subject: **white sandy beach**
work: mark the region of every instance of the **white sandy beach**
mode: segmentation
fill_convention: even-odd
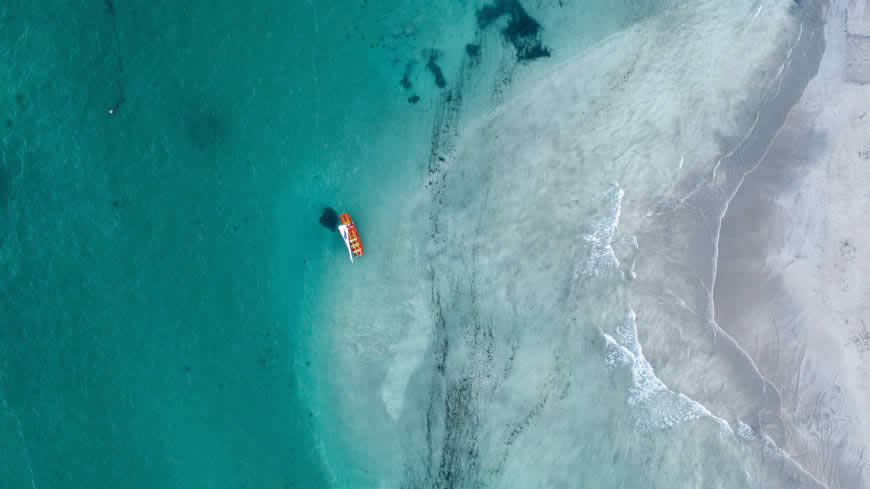
[[[833,3],[826,27],[826,50],[817,76],[812,80],[757,169],[749,175],[729,207],[722,228],[715,298],[718,325],[732,336],[753,359],[762,375],[775,385],[780,395],[784,434],[783,449],[828,487],[870,487],[870,468],[864,464],[864,454],[870,447],[870,330],[870,281],[866,274],[870,264],[870,86],[857,83],[870,81],[870,71],[855,60],[868,59],[863,43],[870,47],[870,24],[863,21],[866,0]]]

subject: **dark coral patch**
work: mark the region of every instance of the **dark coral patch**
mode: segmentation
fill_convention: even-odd
[[[436,51],[434,51],[429,54],[429,58],[426,66],[431,73],[434,77],[436,85],[440,88],[445,88],[447,84],[446,79],[441,68],[437,63],[440,54]]]
[[[480,28],[485,29],[503,16],[508,16],[509,20],[507,25],[501,32],[504,38],[514,46],[517,52],[517,58],[521,61],[528,61],[542,57],[549,57],[551,53],[549,48],[543,46],[540,36],[542,28],[540,24],[528,14],[517,0],[495,0],[494,4],[486,5],[477,11],[477,21]]]
[[[414,61],[411,61],[406,64],[402,79],[400,81],[400,85],[405,89],[409,89],[413,86],[410,79],[414,65]]]
[[[324,207],[319,221],[321,225],[332,231],[337,231],[339,221],[339,217],[336,211],[330,207]]]

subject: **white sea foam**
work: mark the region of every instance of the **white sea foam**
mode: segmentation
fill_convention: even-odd
[[[629,310],[624,321],[617,329],[618,340],[609,334],[602,332],[607,342],[606,361],[612,367],[631,367],[633,381],[627,400],[628,404],[641,409],[636,410],[638,428],[645,432],[655,429],[669,428],[677,424],[703,417],[710,417],[719,424],[723,433],[734,435],[733,430],[727,421],[714,415],[704,406],[681,393],[673,392],[656,376],[653,368],[643,354],[642,347],[637,336],[636,316],[634,310]]]
[[[592,232],[584,236],[584,240],[590,244],[591,248],[585,268],[585,273],[593,275],[600,275],[602,267],[621,265],[612,246],[614,237],[617,230],[622,209],[622,202],[624,195],[624,190],[614,183],[612,190],[608,193],[606,213],[607,217],[600,219]]]
[[[609,366],[627,366],[631,368],[633,382],[627,400],[628,404],[638,408],[638,427],[645,432],[652,429],[663,428],[702,417],[710,417],[720,424],[723,433],[734,434],[733,430],[725,420],[712,414],[706,407],[681,393],[672,392],[656,375],[652,366],[644,355],[638,335],[635,310],[629,309],[624,320],[615,330],[617,338],[602,332],[608,343],[606,359]],[[620,263],[614,252],[612,245],[619,223],[624,195],[624,190],[615,183],[608,195],[602,217],[595,224],[593,232],[583,237],[591,245],[585,268],[586,275],[598,276],[619,267]]]
[[[757,438],[752,429],[752,428],[741,420],[739,420],[738,425],[737,432],[738,436],[745,440],[750,441],[757,439]]]

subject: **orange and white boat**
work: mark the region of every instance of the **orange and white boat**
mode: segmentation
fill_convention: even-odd
[[[354,223],[347,212],[340,214],[340,223],[338,229],[347,247],[352,264],[355,257],[363,256],[364,252],[359,237],[359,235]]]

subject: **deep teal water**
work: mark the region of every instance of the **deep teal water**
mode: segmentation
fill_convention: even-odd
[[[306,310],[316,291],[323,260],[342,258],[343,244],[317,223],[323,204],[351,211],[364,223],[373,196],[413,170],[403,158],[381,157],[387,122],[426,113],[428,100],[412,106],[398,84],[404,65],[387,58],[400,56],[403,38],[389,35],[391,4],[292,2],[45,2],[0,4],[0,111],[3,121],[0,184],[0,487],[75,488],[219,487],[320,488],[326,485],[312,433],[313,411],[298,389],[312,363],[303,346],[316,328]]]

